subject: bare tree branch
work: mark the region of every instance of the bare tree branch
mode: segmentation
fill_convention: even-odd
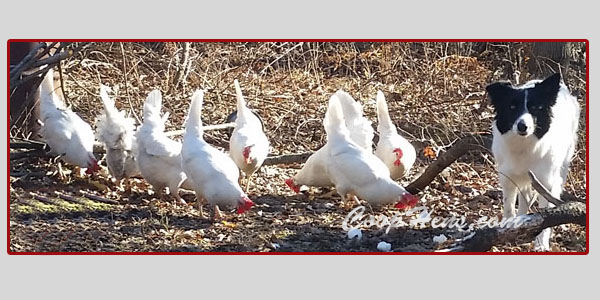
[[[482,252],[489,251],[492,247],[510,243],[524,243],[533,241],[538,234],[546,228],[571,223],[586,226],[586,205],[579,202],[569,202],[556,207],[542,209],[537,213],[523,215],[517,217],[522,226],[504,228],[500,227],[483,229],[477,230],[455,244],[451,248],[440,250],[443,252],[454,252],[458,251],[469,252]]]
[[[482,151],[489,152],[491,147],[492,140],[491,136],[477,135],[472,135],[462,138],[457,142],[447,151],[438,156],[436,160],[426,168],[422,175],[406,187],[407,191],[413,194],[419,193],[433,181],[438,174],[439,174],[447,167],[463,155],[471,151]]]
[[[34,59],[40,49],[44,49],[47,47],[46,43],[39,43],[36,47],[29,52],[18,64],[11,68],[10,73],[11,82],[12,82],[12,78],[16,78],[21,75],[22,72],[29,69],[29,68],[35,61]]]
[[[270,165],[289,164],[301,162],[305,162],[314,152],[305,152],[307,153],[294,154],[290,154],[274,156],[270,156],[266,158],[263,164],[264,165]]]
[[[235,127],[235,123],[223,123],[225,124],[220,124],[203,126],[203,131],[221,130],[224,129],[233,128]],[[165,134],[170,137],[173,136],[183,135],[185,132],[185,130],[177,130],[173,131],[167,132]]]
[[[547,188],[543,186],[534,173],[530,170],[528,174],[532,182],[532,185],[535,190],[548,201],[553,204],[558,206],[559,205],[560,205],[566,202],[551,195],[551,194]]]
[[[521,225],[512,227],[500,227],[480,229],[468,234],[465,238],[460,240],[451,247],[441,251],[452,251],[481,252],[488,251],[494,246],[512,243],[520,243],[531,242],[544,229],[564,224],[578,224],[587,227],[586,204],[578,201],[568,202],[553,197],[539,182],[533,173],[530,170],[529,174],[532,180],[534,189],[553,203],[557,203],[557,207],[540,209],[539,212],[515,217]]]

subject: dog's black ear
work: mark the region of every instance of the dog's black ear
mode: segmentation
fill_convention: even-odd
[[[491,104],[495,107],[504,99],[509,95],[514,92],[514,88],[510,82],[497,82],[491,84],[486,87],[487,92],[491,101]]]
[[[557,95],[560,88],[561,78],[560,73],[556,73],[537,84],[536,83],[535,90],[539,91],[540,99],[546,102],[550,105],[553,105],[556,101]]]

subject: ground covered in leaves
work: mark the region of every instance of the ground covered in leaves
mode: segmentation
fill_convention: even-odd
[[[537,76],[524,66],[529,45],[521,43],[487,44],[481,49],[475,49],[475,43],[192,43],[187,49],[185,43],[95,43],[62,64],[65,99],[74,110],[92,125],[102,106],[97,94],[100,81],[111,87],[118,107],[140,117],[143,99],[155,87],[163,92],[165,110],[171,115],[167,130],[181,129],[191,94],[196,87],[206,89],[203,119],[205,125],[222,123],[235,106],[233,78],[240,81],[249,105],[263,117],[274,155],[314,151],[326,142],[321,121],[330,95],[342,87],[363,104],[366,115],[376,128],[375,94],[378,89],[385,93],[392,117],[399,129],[415,146],[419,154],[411,174],[401,182],[407,185],[457,139],[470,134],[489,134],[493,113],[486,100],[485,85],[494,80],[520,78],[521,82]],[[56,173],[56,164],[47,157],[27,157],[11,160],[10,251],[251,251],[255,252],[376,251],[380,241],[392,243],[392,251],[433,251],[446,245],[433,243],[433,237],[444,233],[451,240],[454,232],[432,227],[391,229],[362,228],[362,240],[349,240],[342,225],[351,208],[342,207],[338,195],[328,196],[328,190],[313,189],[295,195],[283,182],[301,168],[301,164],[264,166],[255,177],[249,193],[256,206],[246,214],[227,213],[224,220],[215,222],[199,217],[192,192],[181,192],[188,206],[158,199],[142,178],[133,179],[129,191],[112,182],[105,170],[89,178],[80,178],[73,173],[62,181]],[[465,216],[470,223],[484,216],[501,217],[501,197],[492,155],[482,152],[474,152],[462,157],[443,172],[419,195],[422,204],[436,217]],[[585,118],[582,114],[578,150],[564,191],[576,197],[585,199]],[[552,251],[586,251],[585,226],[565,225],[555,228],[552,240]],[[580,60],[571,63],[566,79],[585,112],[585,64]],[[206,139],[217,146],[227,147],[227,130],[206,132]],[[492,251],[530,251],[531,244],[497,245]],[[368,214],[392,216],[396,211],[392,206],[372,211],[364,202]],[[89,199],[81,191],[109,200]],[[18,129],[13,128],[12,135],[19,136]],[[60,198],[58,193],[73,196]]]

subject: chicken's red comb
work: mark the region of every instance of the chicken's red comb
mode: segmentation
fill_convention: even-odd
[[[247,146],[243,148],[243,157],[247,159],[249,156],[251,149],[252,146]]]
[[[398,158],[401,158],[403,156],[403,152],[400,148],[396,148],[392,151],[397,154]]]
[[[237,213],[240,214],[241,214],[251,209],[251,208],[254,204],[254,202],[250,199],[246,197],[242,197],[242,202],[238,204]]]
[[[295,184],[293,178],[289,178],[285,180],[286,185],[291,188],[294,192],[298,193],[300,192],[300,188]]]

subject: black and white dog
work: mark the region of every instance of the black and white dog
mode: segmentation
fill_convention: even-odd
[[[561,80],[560,74],[555,74],[542,81],[533,80],[516,87],[508,82],[498,82],[488,85],[486,89],[496,114],[493,124],[493,140],[492,151],[498,165],[499,181],[503,191],[503,218],[515,217],[516,196],[520,197],[517,215],[526,214],[535,197],[528,174],[529,169],[539,178],[541,183],[556,197],[560,197],[568,173],[569,165],[575,149],[580,110],[576,99]],[[535,251],[550,251],[549,242],[552,229],[548,228],[537,236],[534,246]],[[547,207],[551,204],[540,196],[539,207]]]

